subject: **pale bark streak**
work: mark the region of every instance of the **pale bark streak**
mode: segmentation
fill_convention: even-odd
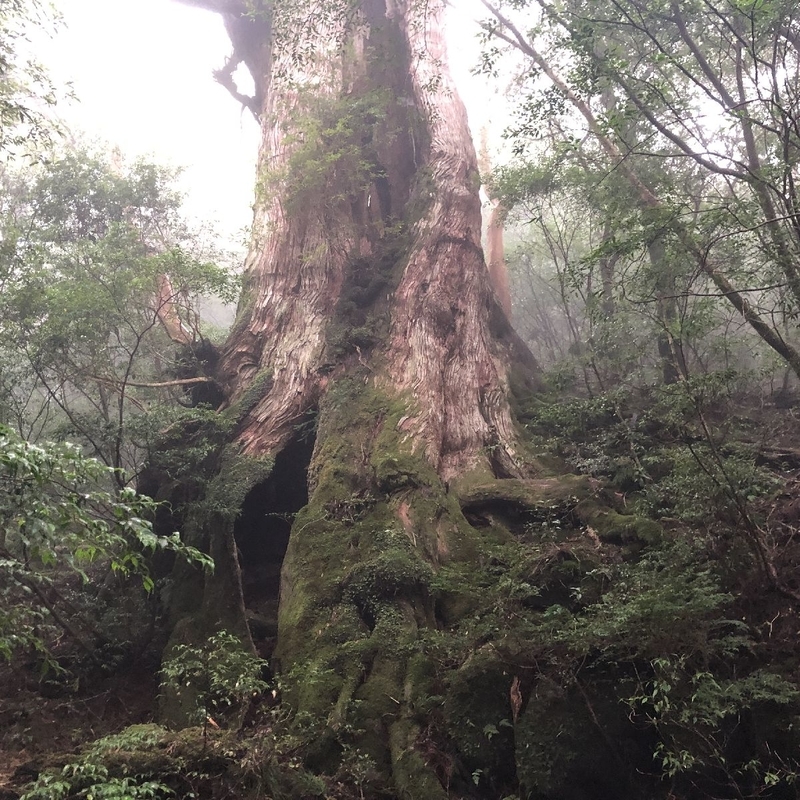
[[[176,294],[168,275],[163,274],[158,277],[158,291],[156,299],[156,311],[158,318],[170,339],[177,344],[186,345],[191,344],[194,338],[191,330],[185,326],[180,317],[175,300]]]
[[[504,220],[506,211],[498,199],[491,200],[492,206],[488,221],[487,236],[487,251],[488,269],[494,290],[507,317],[511,319],[512,311],[507,264],[505,260],[504,241]]]
[[[204,383],[214,383],[213,379],[209,377],[199,377],[158,382],[140,382],[128,380],[124,381],[107,379],[99,376],[91,375],[90,378],[98,382],[117,388],[124,386],[140,388],[170,388],[174,387],[196,385]]]
[[[508,271],[504,249],[504,224],[507,210],[503,206],[500,199],[492,195],[490,187],[484,183],[480,190],[481,199],[485,198],[484,207],[488,204],[490,208],[487,221],[485,257],[492,285],[500,303],[508,319],[511,320],[512,310]],[[483,180],[491,173],[491,164],[488,149],[488,134],[485,127],[482,131],[482,139],[479,157],[479,164]]]

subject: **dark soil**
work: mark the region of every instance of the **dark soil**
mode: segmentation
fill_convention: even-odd
[[[77,753],[87,742],[116,732],[132,724],[151,721],[157,689],[157,671],[150,666],[140,665],[106,679],[94,681],[84,687],[66,682],[40,681],[31,669],[3,666],[0,670],[0,800],[15,800],[25,785],[35,779],[41,770],[48,766],[55,766],[67,756]]]

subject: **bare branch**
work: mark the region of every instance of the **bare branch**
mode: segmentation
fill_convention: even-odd
[[[158,382],[144,382],[124,381],[125,385],[137,388],[164,388],[180,386],[195,385],[203,383],[214,383],[213,379],[209,377],[196,377],[188,379],[178,379],[170,381]],[[111,386],[118,386],[121,382],[93,375],[89,377],[93,380]]]
[[[249,109],[258,123],[260,120],[260,112],[259,103],[256,97],[249,96],[240,92],[233,77],[233,75],[238,66],[242,63],[243,59],[235,53],[227,59],[225,65],[221,69],[213,71],[213,78],[222,86],[245,108]]]

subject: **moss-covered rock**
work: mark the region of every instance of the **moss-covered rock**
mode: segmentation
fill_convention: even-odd
[[[447,732],[457,747],[466,771],[482,778],[485,782],[511,779],[510,770],[513,774],[513,726],[509,692],[514,678],[513,667],[504,661],[499,651],[491,645],[485,645],[469,657],[461,667],[448,676],[443,711]]]
[[[663,529],[656,521],[636,515],[622,514],[589,498],[578,505],[575,510],[576,515],[583,523],[594,531],[600,540],[605,543],[625,546],[628,554],[635,554],[646,546],[657,545],[663,538]]]
[[[610,797],[621,799],[640,796],[630,784],[630,773],[635,761],[629,761],[626,743],[636,733],[629,726],[614,683],[601,680],[591,680],[591,696],[575,683],[565,686],[549,678],[541,677],[530,688],[526,705],[514,728],[515,758],[522,796],[535,798],[588,800]]]

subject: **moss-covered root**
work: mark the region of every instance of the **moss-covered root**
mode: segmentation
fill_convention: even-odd
[[[381,728],[385,731],[382,743],[372,742],[372,746],[387,746],[392,779],[398,800],[445,800],[447,795],[432,768],[425,761],[418,748],[420,729],[414,709],[431,691],[429,677],[432,671],[426,655],[418,651],[418,631],[415,612],[410,603],[400,602],[397,606],[381,614],[373,634],[381,641],[369,675],[357,694],[373,724],[382,719]],[[367,729],[364,742],[365,748],[370,749],[369,734]]]
[[[614,509],[614,498],[598,481],[580,475],[563,475],[534,480],[505,479],[486,481],[464,481],[455,489],[463,511],[478,511],[487,507],[500,514],[502,509],[515,509],[534,514],[545,509],[568,516],[576,523],[591,532],[601,542],[623,546],[633,554],[644,546],[656,544],[662,539],[663,530],[657,522],[634,514],[622,513]]]
[[[448,795],[431,768],[424,760],[415,746],[420,733],[419,727],[410,719],[401,719],[391,725],[389,731],[389,740],[393,778],[397,795],[402,800],[447,800]]]
[[[433,671],[427,657],[417,650],[418,630],[410,604],[400,603],[398,608],[388,612],[379,622],[374,633],[383,640],[379,653],[374,661],[369,675],[357,694],[363,705],[363,713],[372,718],[373,724],[382,719],[380,727],[384,732],[383,742],[370,742],[369,725],[364,719],[366,731],[363,744],[367,750],[376,747],[387,747],[392,780],[397,800],[445,800],[447,794],[431,766],[426,762],[418,748],[421,731],[415,709],[421,701],[431,694],[430,677]]]
[[[352,615],[347,614],[344,604],[337,606],[324,620],[316,619],[316,647],[306,652],[307,659],[294,667],[285,678],[285,696],[306,726],[313,719],[320,733],[311,745],[311,755],[306,762],[315,770],[328,771],[336,768],[341,752],[337,742],[345,742],[373,760],[386,780],[393,784],[397,800],[436,800],[447,796],[433,771],[416,748],[420,731],[414,709],[431,693],[430,680],[432,670],[425,655],[419,651],[418,608],[403,598],[383,603],[377,609],[374,627],[370,632],[360,628],[355,639],[351,635]]]

